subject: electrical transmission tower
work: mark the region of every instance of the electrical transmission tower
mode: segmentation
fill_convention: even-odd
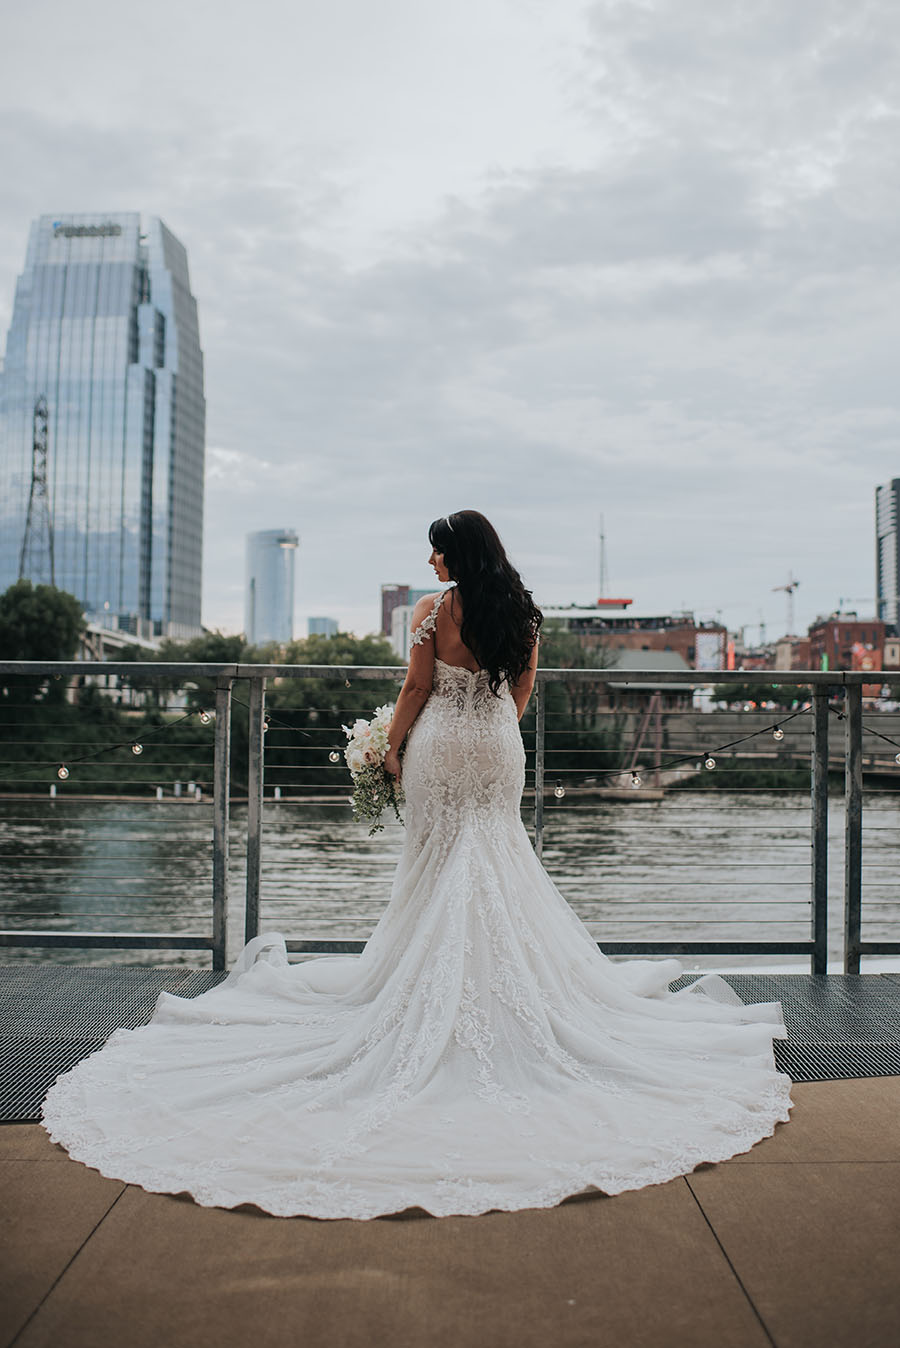
[[[31,485],[19,566],[19,579],[28,578],[39,582],[42,578],[42,566],[44,550],[49,563],[49,584],[55,585],[54,545],[47,486],[48,424],[48,406],[46,396],[40,395],[35,402],[33,417],[33,440]]]

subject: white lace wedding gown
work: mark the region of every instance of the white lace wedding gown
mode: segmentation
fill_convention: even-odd
[[[682,971],[677,960],[613,963],[603,954],[539,865],[520,818],[524,754],[512,697],[491,695],[486,676],[435,660],[433,692],[410,732],[404,763],[406,837],[389,904],[361,957],[320,958],[289,966],[281,936],[269,933],[250,942],[224,984],[192,1001],[162,993],[150,1025],[114,1033],[103,1048],[57,1080],[44,1103],[44,1126],[73,1156],[103,1173],[154,1191],[188,1192],[203,1205],[255,1204],[273,1214],[365,1219],[419,1205],[437,1215],[552,1206],[568,1195],[592,1188],[611,1194],[657,1183],[747,1150],[789,1116],[791,1080],[775,1070],[771,1039],[786,1037],[779,1003],[744,1006],[724,981],[712,974],[673,995],[666,985]]]

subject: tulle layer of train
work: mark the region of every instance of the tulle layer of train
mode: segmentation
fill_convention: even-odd
[[[367,1218],[416,1206],[438,1215],[543,1207],[588,1188],[613,1193],[663,1181],[746,1150],[790,1116],[790,1080],[775,1069],[771,1040],[786,1037],[778,1002],[744,1007],[725,981],[713,975],[673,994],[667,986],[682,970],[677,960],[612,962],[603,955],[543,871],[518,819],[474,810],[446,832],[406,848],[387,909],[361,958],[324,958],[290,965],[277,932],[251,942],[222,986],[192,1001],[162,994],[150,1025],[114,1034],[103,1049],[57,1080],[44,1105],[44,1126],[74,1156],[104,1173],[154,1191],[188,1192],[201,1204],[230,1207],[249,1202],[275,1214]]]

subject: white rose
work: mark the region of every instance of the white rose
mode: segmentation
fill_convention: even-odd
[[[377,765],[380,761],[380,756],[376,748],[368,744],[362,751],[362,755],[365,761],[369,765]]]
[[[351,773],[356,774],[362,772],[366,765],[366,761],[362,751],[358,749],[354,749],[349,752],[347,759],[348,766]]]

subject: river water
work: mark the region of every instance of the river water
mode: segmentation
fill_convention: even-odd
[[[810,804],[804,792],[670,792],[662,801],[579,801],[575,793],[547,805],[543,860],[552,878],[597,940],[789,940],[809,937]],[[61,797],[55,800],[0,799],[0,922],[4,927],[73,930],[208,932],[211,919],[212,805],[184,801],[138,802]],[[278,929],[289,937],[367,937],[387,901],[404,831],[395,822],[370,839],[345,805],[318,806],[266,801],[262,882],[262,929]],[[900,897],[897,886],[900,794],[870,793],[864,809],[864,939],[900,939]],[[7,949],[0,958],[75,963],[205,963],[203,953]],[[830,804],[830,967],[840,969],[843,871],[843,802]],[[242,943],[245,808],[233,808],[230,877],[229,949],[232,956]],[[804,956],[684,956],[685,968],[809,968]],[[863,968],[900,967],[900,961],[884,959]]]

